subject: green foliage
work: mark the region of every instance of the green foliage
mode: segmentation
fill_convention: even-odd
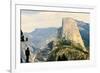
[[[84,52],[82,49],[83,47],[78,43],[74,43],[74,42],[70,40],[66,40],[66,39],[64,36],[63,38],[59,38],[57,42],[56,48],[55,49],[51,51],[50,55],[49,53],[48,61],[61,61],[74,60],[84,60],[89,59],[89,53],[88,52]]]

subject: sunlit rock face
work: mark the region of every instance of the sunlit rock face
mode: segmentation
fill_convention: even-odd
[[[86,51],[86,49],[83,41],[79,31],[79,28],[78,28],[76,20],[75,20],[72,18],[63,18],[62,22],[63,28],[62,33],[63,31],[62,36],[63,36],[67,37],[65,38],[68,39],[74,42],[74,43],[78,43],[82,46],[84,51]]]

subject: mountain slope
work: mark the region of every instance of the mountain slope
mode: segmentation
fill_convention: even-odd
[[[57,36],[57,28],[40,28],[42,29],[37,29],[29,34],[32,35],[32,41],[35,45],[37,48],[41,49],[45,48],[43,47],[52,40],[54,40]],[[38,44],[37,45],[37,43],[38,43]]]
[[[77,21],[77,24],[79,28],[80,32],[81,35],[84,42],[85,46],[89,48],[89,47],[90,39],[89,41],[90,36],[89,32],[90,32],[89,28],[89,24],[81,21]]]

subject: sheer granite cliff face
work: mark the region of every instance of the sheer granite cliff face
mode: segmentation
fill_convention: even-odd
[[[72,18],[64,18],[62,21],[62,36],[65,36],[67,40],[71,40],[72,42],[80,44],[83,48],[82,50],[87,51],[86,49],[83,41],[78,27],[77,24],[77,22]]]

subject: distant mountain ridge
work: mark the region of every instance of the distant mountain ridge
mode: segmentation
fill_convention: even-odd
[[[37,29],[33,31],[30,33],[28,34],[32,36],[31,40],[36,47],[42,49],[42,47],[46,45],[47,43],[47,41],[48,43],[50,39],[55,39],[57,36],[57,29],[59,28],[50,27],[52,28],[43,28]]]
[[[37,48],[40,48],[41,47],[41,45],[45,45],[46,42],[46,40],[52,39],[51,38],[56,38],[58,36],[58,29],[61,28],[60,26],[59,28],[50,27],[50,28],[39,28],[34,30],[35,30],[29,33],[27,33],[27,35],[30,35],[31,37],[28,37],[31,38],[31,40],[35,46],[36,45]],[[80,34],[81,34],[82,38],[84,41],[86,43],[85,46],[89,46],[89,23],[86,23],[82,21],[77,21],[77,24],[80,31]],[[26,33],[25,33],[26,34]],[[37,43],[38,43],[38,44]],[[42,44],[41,44],[42,43]],[[37,46],[38,46],[38,47]]]
[[[83,40],[86,47],[89,47],[90,39],[89,40],[90,35],[89,31],[90,33],[90,28],[89,30],[90,26],[89,28],[89,23],[86,23],[82,21],[77,21],[77,24],[79,28],[80,32],[81,35]]]

